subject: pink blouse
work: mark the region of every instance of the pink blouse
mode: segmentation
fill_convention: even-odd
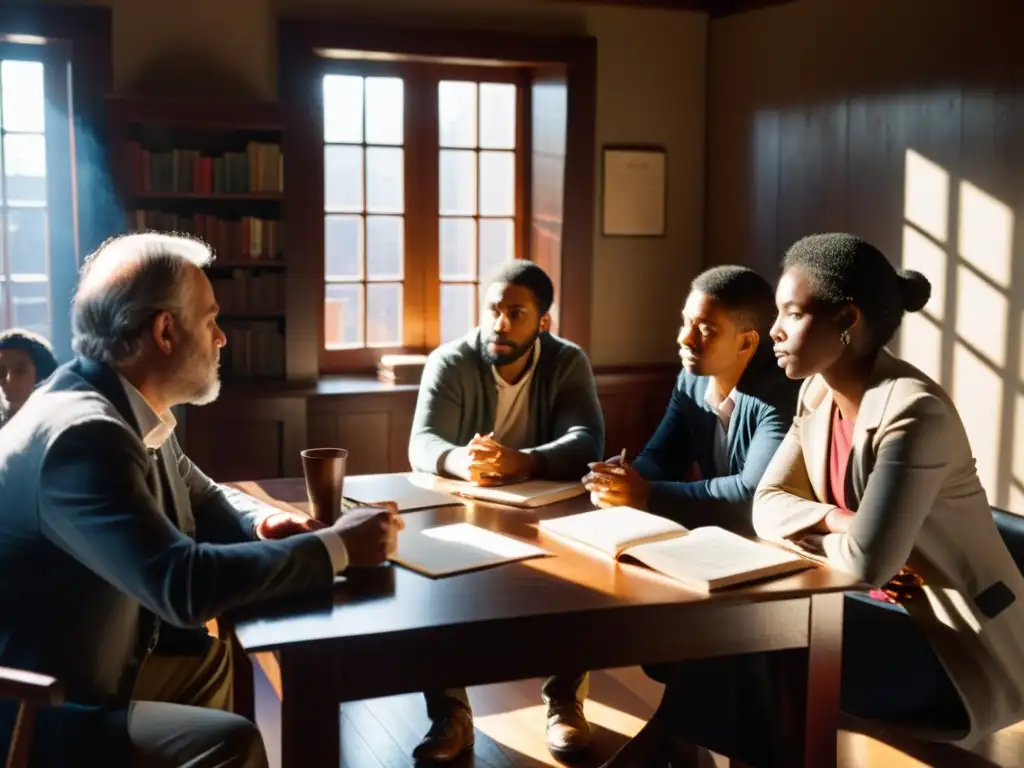
[[[846,511],[851,511],[846,498],[846,482],[850,457],[852,453],[855,422],[842,418],[838,407],[833,407],[833,412],[829,458],[829,469],[828,498],[830,503]],[[872,598],[892,603],[897,602],[882,590],[873,590],[868,594]]]

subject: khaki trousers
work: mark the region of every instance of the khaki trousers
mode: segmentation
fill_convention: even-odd
[[[128,712],[128,734],[132,746],[133,766],[140,768],[266,768],[268,764],[264,746],[258,730],[252,722],[231,712],[233,671],[231,655],[226,645],[215,639],[205,656],[151,654],[143,665]]]

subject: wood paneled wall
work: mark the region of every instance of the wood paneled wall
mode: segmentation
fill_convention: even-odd
[[[220,482],[302,476],[300,451],[308,447],[332,446],[350,449],[347,471],[350,475],[408,471],[407,447],[419,387],[383,385],[372,380],[340,377],[323,380],[316,389],[269,392],[228,390],[213,404],[187,410],[185,450],[193,461],[208,475]],[[606,455],[616,454],[624,448],[629,456],[635,456],[656,428],[668,403],[677,370],[675,366],[652,366],[644,369],[613,371],[596,375],[597,385],[606,423]]]
[[[1024,514],[1024,393],[1021,352],[1024,290],[1024,255],[1024,173],[1024,58],[1017,53],[1024,5],[1010,0],[800,0],[794,4],[711,22],[710,32],[706,257],[710,263],[749,263],[774,279],[783,251],[802,235],[823,231],[848,230],[878,244],[897,265],[923,271],[933,283],[933,298],[923,314],[908,316],[894,349],[939,381],[953,395],[969,433],[983,483],[992,503]]]

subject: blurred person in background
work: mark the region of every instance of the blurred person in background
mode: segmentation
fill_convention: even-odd
[[[15,328],[0,333],[0,427],[4,424],[22,407],[37,384],[48,378],[56,369],[58,365],[49,342],[39,335],[26,330]]]

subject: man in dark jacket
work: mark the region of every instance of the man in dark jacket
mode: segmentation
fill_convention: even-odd
[[[751,504],[758,482],[789,429],[795,412],[799,383],[790,381],[777,366],[768,332],[776,315],[773,289],[759,274],[743,266],[718,266],[695,277],[683,311],[678,340],[683,367],[662,422],[635,462],[623,464],[616,459],[596,464],[584,480],[598,506],[629,506],[671,518],[686,526],[716,525],[752,535]]]
[[[39,713],[34,735],[34,766],[266,766],[264,748],[254,724],[225,711],[230,705],[230,665],[222,644],[208,637],[198,652],[163,659],[152,653],[171,635],[204,639],[199,631],[210,618],[254,601],[314,589],[327,590],[340,570],[382,563],[394,545],[400,522],[393,507],[364,509],[317,531],[307,517],[270,508],[213,483],[185,456],[174,437],[173,405],[210,403],[217,395],[219,354],[226,340],[217,323],[218,305],[202,268],[212,260],[205,245],[183,238],[149,233],[122,237],[106,243],[86,263],[72,310],[74,360],[58,369],[0,433],[0,665],[53,675],[63,682],[68,704]],[[16,705],[0,705],[0,746],[11,737]]]

